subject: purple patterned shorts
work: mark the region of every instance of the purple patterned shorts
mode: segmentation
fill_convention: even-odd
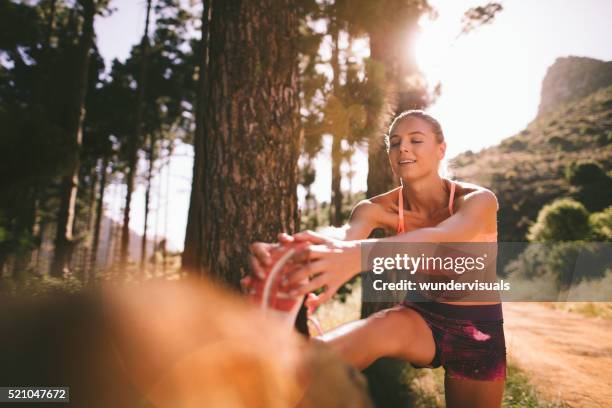
[[[462,306],[436,302],[415,302],[405,300],[402,305],[412,309],[419,313],[431,329],[435,344],[435,354],[431,363],[426,366],[413,366],[417,368],[427,367],[431,368],[444,367],[448,376],[454,379],[465,379],[487,381],[502,380],[506,378],[506,351],[503,325],[502,304]]]

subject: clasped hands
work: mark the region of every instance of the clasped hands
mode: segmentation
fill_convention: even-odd
[[[328,300],[341,286],[361,270],[360,246],[358,241],[344,241],[332,238],[308,230],[291,235],[284,233],[278,235],[279,244],[284,244],[296,242],[307,242],[311,244],[293,254],[291,266],[281,280],[281,289],[293,296],[301,296],[321,288],[325,290],[317,297],[309,300],[309,306],[316,307]],[[249,262],[253,273],[260,278],[264,277],[263,266],[271,264],[270,250],[275,244],[257,242],[251,244]]]

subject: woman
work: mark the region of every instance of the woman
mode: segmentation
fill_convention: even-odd
[[[439,176],[439,168],[445,153],[446,145],[441,127],[433,117],[421,111],[407,111],[395,118],[385,139],[393,173],[400,178],[402,186],[358,204],[353,209],[342,240],[307,231],[290,236],[284,234],[279,237],[281,242],[310,241],[308,249],[298,260],[309,259],[286,277],[284,286],[291,296],[302,296],[321,287],[325,289],[316,302],[320,304],[330,298],[343,284],[361,271],[360,245],[365,242],[496,242],[497,232],[496,222],[497,200],[491,191],[470,183],[452,181]],[[501,304],[497,302],[462,303],[438,302],[417,303],[405,301],[400,305],[374,314],[368,318],[345,324],[317,338],[333,347],[349,362],[359,369],[363,369],[380,357],[393,357],[407,360],[416,367],[445,367],[445,387],[447,407],[493,407],[501,405],[506,372],[506,358]],[[261,275],[262,265],[269,261],[270,244],[256,243],[251,246],[251,265],[256,275]],[[366,239],[376,227],[397,232],[396,236],[380,239]]]

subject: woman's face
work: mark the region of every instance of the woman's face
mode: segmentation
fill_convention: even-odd
[[[433,172],[437,173],[441,159],[443,159],[446,147],[445,142],[438,143],[435,135],[430,124],[421,118],[415,117],[408,117],[397,122],[391,129],[389,133],[389,159],[394,174],[404,180],[416,179],[427,175]]]

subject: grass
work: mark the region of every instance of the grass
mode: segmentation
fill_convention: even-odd
[[[585,316],[592,317],[597,317],[605,319],[612,319],[612,302],[557,302],[555,303],[548,303],[547,305],[557,310],[578,313]]]
[[[327,331],[344,323],[356,320],[360,318],[361,292],[361,284],[358,282],[353,285],[352,292],[346,295],[345,302],[341,302],[340,300],[332,300],[320,306],[316,311],[315,316],[319,321],[322,327],[323,331]]]
[[[11,278],[0,278],[0,294],[14,296],[35,296],[53,293],[74,293],[83,289],[83,285],[81,281],[74,277],[70,277],[65,279],[52,277],[45,275],[43,276],[29,276],[17,281]]]
[[[52,277],[47,274],[36,274],[31,271],[25,271],[13,277],[0,277],[0,294],[16,296],[34,296],[62,292],[72,293],[80,291],[89,286],[82,272],[77,271],[65,278]],[[96,282],[102,282],[127,283],[161,279],[166,280],[175,280],[183,278],[187,275],[180,270],[180,256],[172,255],[167,258],[165,269],[161,264],[163,260],[159,259],[156,268],[149,264],[142,275],[138,263],[130,262],[122,272],[117,267],[96,271]]]
[[[502,407],[507,408],[562,408],[568,406],[560,401],[555,401],[551,402],[543,400],[535,388],[530,382],[528,374],[511,364],[508,368],[506,385]]]
[[[445,407],[444,390],[444,368],[437,369],[405,370],[402,381],[410,390],[412,395],[416,396],[413,406],[417,408],[441,408]],[[515,366],[509,365],[507,371],[507,377],[502,407],[507,408],[563,408],[567,406],[560,401],[547,401],[540,395],[530,381],[528,373]],[[361,287],[358,283],[353,286],[353,291],[346,297],[346,301],[342,303],[338,300],[329,302],[321,306],[315,315],[320,321],[324,331],[329,330],[342,324],[359,318],[361,291]]]
[[[410,388],[416,396],[415,407],[420,408],[445,408],[444,383],[444,369],[442,367],[434,369],[411,370],[416,374],[409,375],[408,382]]]
[[[507,377],[502,406],[504,408],[564,408],[567,406],[559,401],[550,402],[541,397],[530,381],[527,373],[513,365],[509,365],[507,371]],[[414,377],[409,384],[412,389],[418,397],[415,407],[420,408],[441,408],[445,407],[444,391],[444,371],[442,367],[434,370],[419,370],[418,376]]]

